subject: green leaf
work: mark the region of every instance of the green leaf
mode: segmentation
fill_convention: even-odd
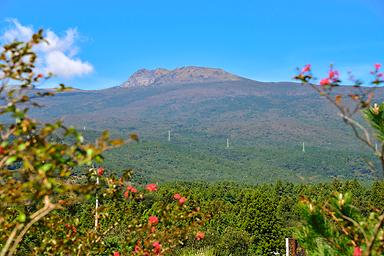
[[[9,165],[13,163],[17,160],[17,156],[12,156],[8,158],[5,163],[7,165]]]
[[[88,148],[86,151],[87,155],[88,156],[92,157],[94,153],[94,150],[92,148]]]
[[[17,218],[18,221],[21,222],[25,222],[26,220],[26,215],[24,213],[20,213],[18,217]]]
[[[26,143],[22,143],[18,145],[18,150],[21,151],[25,149],[26,147]]]
[[[51,163],[47,163],[43,165],[43,167],[42,165],[40,169],[45,172],[49,170],[53,165]]]

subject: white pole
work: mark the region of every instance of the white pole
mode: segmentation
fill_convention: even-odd
[[[171,139],[171,131],[169,129],[168,134],[168,140],[170,143]]]
[[[97,231],[98,223],[98,205],[99,207],[98,197],[96,193],[95,211],[95,228]],[[97,175],[96,184],[97,185],[99,185],[99,178]]]
[[[303,147],[302,150],[304,154],[305,152],[305,143],[303,141]]]
[[[289,238],[286,238],[286,256],[290,256],[289,247]]]
[[[229,148],[229,138],[227,138],[227,146],[225,147]]]

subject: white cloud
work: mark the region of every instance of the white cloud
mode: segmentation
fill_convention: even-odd
[[[66,78],[91,73],[93,70],[93,66],[88,63],[82,61],[78,59],[70,58],[60,51],[51,51],[46,54],[46,63],[45,72],[51,72],[59,76]]]
[[[93,67],[90,63],[83,61],[76,57],[79,48],[74,44],[79,35],[76,29],[71,28],[66,31],[64,36],[61,37],[51,30],[46,30],[45,34],[45,38],[49,43],[43,43],[36,47],[36,50],[40,57],[37,68],[45,72],[51,72],[58,77],[67,78],[88,74],[93,71]],[[5,43],[11,42],[15,40],[26,41],[30,39],[35,30],[30,26],[25,26],[15,19],[9,19],[11,26],[8,30],[6,30],[0,38]]]
[[[6,42],[11,42],[17,39],[17,40],[26,41],[30,39],[33,34],[33,28],[24,26],[19,23],[18,20],[14,19],[9,19],[8,22],[12,24],[11,28],[5,31],[1,38]]]

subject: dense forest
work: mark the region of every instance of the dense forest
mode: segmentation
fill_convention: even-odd
[[[229,148],[226,148],[226,137],[209,137],[205,135],[198,136],[186,133],[176,133],[172,133],[171,141],[167,141],[167,133],[163,134],[163,139],[151,137],[139,137],[139,142],[131,143],[109,151],[105,153],[105,161],[102,165],[116,174],[120,174],[124,169],[134,169],[134,182],[158,182],[162,183],[173,181],[205,181],[212,182],[233,181],[241,184],[252,185],[263,183],[273,183],[278,179],[295,183],[302,182],[328,182],[335,178],[344,180],[351,179],[357,179],[362,182],[370,182],[381,176],[381,173],[372,173],[366,162],[370,162],[379,167],[377,160],[361,144],[359,151],[352,149],[340,149],[341,146],[320,147],[310,143],[305,143],[305,153],[301,142],[293,143],[273,143],[261,142],[255,143],[244,140],[229,140]],[[94,130],[82,131],[85,139],[90,142],[94,141],[102,132]],[[122,133],[113,133],[117,139],[127,135]]]
[[[299,201],[300,197],[306,196],[324,203],[330,200],[331,196],[337,192],[351,192],[353,196],[353,205],[357,206],[363,216],[368,216],[371,210],[378,208],[384,209],[384,182],[375,182],[367,187],[356,181],[341,182],[336,180],[330,183],[304,184],[296,184],[284,182],[253,186],[246,186],[234,183],[191,183],[185,182],[162,184],[157,194],[140,202],[133,211],[126,199],[122,196],[116,200],[100,200],[101,206],[109,210],[101,221],[101,228],[105,245],[105,253],[99,255],[110,255],[115,251],[121,251],[130,237],[127,233],[127,226],[132,223],[132,219],[145,219],[148,213],[156,210],[158,203],[164,200],[172,201],[172,196],[176,193],[183,194],[188,200],[201,207],[201,211],[208,217],[203,228],[206,236],[202,242],[192,241],[175,247],[174,255],[195,255],[198,251],[203,251],[212,255],[269,255],[274,252],[285,253],[285,238],[293,236],[302,224],[302,219]],[[79,219],[76,236],[81,236],[94,226],[94,198],[86,202],[71,207],[62,217],[70,223],[75,219]],[[45,235],[46,230],[36,230],[28,235],[21,248],[24,254],[31,254],[34,247],[38,246],[40,237]],[[117,220],[120,224],[109,231],[108,227],[112,226]],[[51,235],[60,239],[57,234]]]

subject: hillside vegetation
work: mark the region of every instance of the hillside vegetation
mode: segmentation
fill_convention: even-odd
[[[53,98],[41,100],[47,107],[33,113],[44,120],[62,117],[67,122],[82,130],[91,140],[102,130],[107,129],[117,136],[125,137],[128,133],[137,132],[140,138],[140,143],[136,145],[131,144],[108,152],[106,165],[114,170],[134,168],[138,179],[162,181],[187,179],[217,181],[229,180],[249,183],[268,182],[273,181],[277,178],[293,181],[314,181],[329,180],[334,177],[344,178],[373,179],[366,161],[375,161],[373,156],[367,154],[363,144],[353,139],[352,132],[342,122],[333,108],[327,102],[311,89],[295,83],[264,83],[243,79],[237,81],[228,81],[209,83],[163,85],[127,88],[118,87],[97,91],[77,91],[62,93]],[[383,90],[377,89],[376,98],[382,98]],[[346,94],[350,88],[344,87],[337,89]],[[225,148],[227,137],[230,143],[229,149]],[[171,141],[168,142],[168,130],[171,130]],[[302,152],[302,142],[305,142],[305,153]]]

